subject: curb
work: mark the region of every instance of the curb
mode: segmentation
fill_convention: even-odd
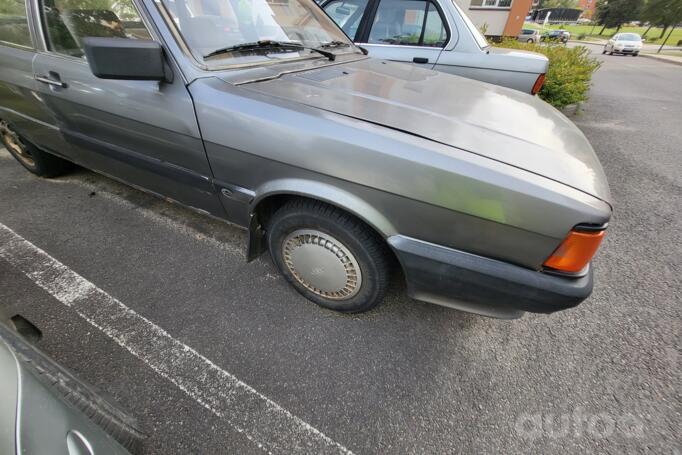
[[[650,54],[642,53],[640,52],[639,56],[660,61],[682,66],[682,59],[678,60],[674,60],[669,58],[661,57],[655,54]]]
[[[560,110],[565,116],[571,118],[571,117],[575,117],[581,113],[582,106],[583,102],[579,102],[577,103],[571,104],[563,107]]]
[[[607,42],[605,41],[601,42],[597,41],[577,40],[575,40],[569,39],[568,42],[582,44],[602,45],[603,45]]]

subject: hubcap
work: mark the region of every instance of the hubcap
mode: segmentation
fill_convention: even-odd
[[[4,121],[0,121],[0,137],[5,146],[9,149],[9,151],[26,164],[31,167],[35,165],[35,161],[25,145],[14,131],[10,129],[9,125]]]
[[[345,300],[353,297],[359,292],[362,282],[362,276],[360,268],[356,259],[346,246],[330,235],[316,230],[295,230],[283,242],[282,251],[285,264],[297,281],[312,292],[327,299],[338,300]]]

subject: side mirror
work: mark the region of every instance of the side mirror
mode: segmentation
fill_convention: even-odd
[[[91,70],[96,77],[104,79],[133,80],[141,80],[172,81],[172,73],[166,65],[163,54],[163,50],[160,44],[152,40],[146,40],[119,38],[86,37],[82,40],[86,57]]]

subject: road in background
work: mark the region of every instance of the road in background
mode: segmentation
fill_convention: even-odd
[[[267,399],[299,425],[282,425],[265,434],[258,429],[262,422],[253,421],[247,431],[234,423],[263,412],[236,397],[218,412],[177,386],[174,376],[188,375],[183,360],[168,356],[176,350],[133,355],[127,345],[144,346],[144,338],[116,340],[81,317],[82,311],[67,306],[38,285],[17,267],[18,262],[0,259],[0,304],[16,309],[44,331],[39,347],[88,381],[107,391],[142,421],[150,435],[145,447],[148,453],[259,453],[279,440],[306,438],[305,425],[354,453],[551,453],[555,452],[676,453],[680,451],[680,294],[682,145],[682,68],[656,60],[606,55],[583,113],[573,119],[588,137],[602,160],[615,200],[615,214],[602,249],[595,260],[596,286],[593,296],[578,308],[553,315],[528,315],[514,322],[489,319],[408,300],[400,283],[395,284],[385,303],[374,311],[359,315],[342,315],[324,310],[298,296],[279,276],[267,256],[247,265],[243,258],[244,233],[84,170],[51,181],[28,175],[5,151],[0,152],[0,222],[166,334],[180,346],[186,346]],[[198,368],[195,374],[208,397],[220,394],[222,384]],[[152,368],[150,357],[164,363],[165,377]],[[108,323],[122,325],[111,315]]]

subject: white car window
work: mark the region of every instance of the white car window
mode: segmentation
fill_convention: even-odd
[[[431,2],[422,0],[382,0],[379,4],[369,36],[368,43],[377,44],[406,45],[432,47],[443,47],[447,40],[447,30],[438,10]]]

